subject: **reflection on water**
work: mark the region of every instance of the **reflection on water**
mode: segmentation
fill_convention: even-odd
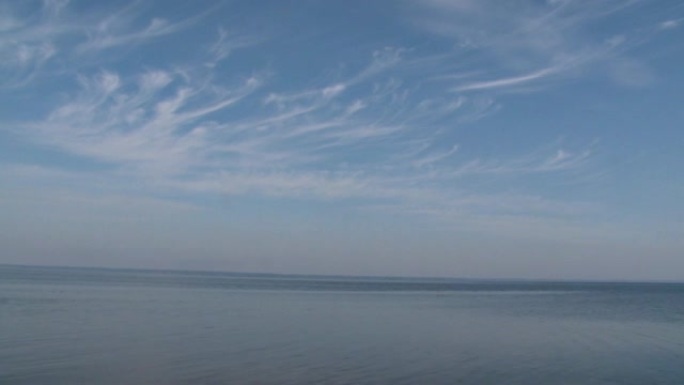
[[[0,266],[0,384],[489,384],[682,384],[684,369],[684,286],[671,284],[624,284],[472,282],[441,280],[366,279],[278,277],[274,276],[80,269],[27,268]]]

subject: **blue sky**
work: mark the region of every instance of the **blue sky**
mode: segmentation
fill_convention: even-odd
[[[676,1],[634,0],[574,0],[252,1],[99,1],[0,1],[0,240],[4,246],[0,262],[10,263],[201,269],[294,273],[608,279],[684,279],[684,170],[684,70],[684,5]]]

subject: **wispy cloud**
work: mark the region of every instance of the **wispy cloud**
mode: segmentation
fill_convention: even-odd
[[[599,68],[608,68],[611,76],[620,84],[633,85],[623,80],[624,65],[619,64],[626,61],[631,62],[632,74],[639,67],[640,84],[645,84],[650,73],[647,64],[625,55],[627,47],[641,44],[658,29],[674,28],[679,21],[672,19],[657,23],[658,27],[652,27],[652,18],[644,17],[639,18],[640,25],[632,25],[628,28],[605,28],[611,18],[639,13],[642,5],[649,0],[615,1],[611,0],[591,2],[571,1],[522,1],[510,6],[503,6],[497,1],[457,1],[423,0],[410,3],[412,21],[422,29],[454,41],[457,47],[455,54],[467,58],[477,52],[478,61],[472,63],[473,68],[488,68],[487,72],[467,77],[455,73],[452,79],[454,91],[461,92],[486,90],[493,91],[526,91],[528,86],[538,87],[552,80],[574,78],[580,73],[592,72]],[[603,24],[602,37],[588,32]],[[603,63],[619,63],[605,67]]]
[[[252,46],[259,43],[261,39],[254,36],[241,35],[229,32],[224,27],[219,27],[217,30],[217,39],[209,48],[210,59],[206,63],[207,66],[214,67],[227,58],[235,51],[243,48]]]
[[[192,17],[178,22],[174,22],[161,18],[153,18],[143,25],[132,28],[127,25],[137,20],[137,15],[128,13],[121,14],[117,14],[98,23],[94,26],[86,30],[87,39],[76,47],[77,52],[99,51],[122,46],[130,46],[148,43],[154,39],[169,35],[180,31],[191,26],[199,20],[199,16]]]
[[[558,70],[554,67],[553,67],[540,70],[527,74],[517,76],[486,81],[479,81],[456,86],[453,90],[457,92],[503,88],[524,84],[544,78],[553,74]]]
[[[290,82],[276,69],[242,65],[223,72],[245,50],[263,39],[235,33],[223,27],[213,28],[215,41],[196,46],[195,62],[181,58],[166,65],[119,66],[100,57],[96,64],[59,74],[61,80],[76,86],[35,119],[2,127],[29,142],[105,164],[113,178],[187,194],[250,194],[264,196],[329,200],[356,199],[364,207],[382,205],[394,207],[397,212],[431,213],[439,218],[519,213],[534,215],[570,215],[584,203],[563,202],[531,192],[512,192],[496,178],[521,179],[552,174],[562,176],[586,167],[591,160],[592,147],[568,148],[557,143],[539,151],[533,143],[519,155],[501,154],[478,155],[476,151],[465,151],[454,132],[494,114],[500,107],[494,91],[526,85],[559,75],[588,57],[565,37],[565,30],[573,30],[563,16],[566,5],[559,4],[542,14],[523,15],[505,25],[518,24],[512,38],[494,26],[500,15],[483,24],[496,29],[481,37],[471,30],[442,31],[475,49],[484,49],[505,60],[506,73],[521,74],[502,77],[500,71],[488,72],[468,64],[454,73],[446,62],[453,60],[453,53],[423,52],[415,48],[381,46],[334,68],[321,70],[325,75],[301,82]],[[0,48],[18,56],[18,44],[29,47],[24,60],[38,66],[57,55],[68,55],[70,60],[86,53],[97,56],[110,49],[140,45],[193,27],[198,17],[174,21],[140,17],[134,5],[106,17],[88,17],[83,25],[72,27],[69,9],[51,2],[33,22],[9,17],[0,21],[0,29],[21,31],[4,40]],[[466,12],[485,18],[491,10],[478,2],[430,2],[425,6],[450,12]],[[481,188],[475,181],[490,180],[488,188]],[[13,67],[28,67],[18,62]]]
[[[156,173],[181,173],[211,155],[214,148],[209,139],[214,123],[207,118],[230,107],[259,87],[259,78],[250,77],[230,88],[206,88],[203,84],[189,83],[177,74],[160,70],[156,70],[127,81],[114,72],[102,72],[91,77],[79,76],[80,91],[68,102],[53,110],[43,121],[24,126],[22,135],[33,135],[35,139],[81,155],[91,156],[99,160],[122,164]]]
[[[3,77],[0,81],[0,87],[18,87],[30,81],[46,62],[59,53],[56,42],[59,37],[74,31],[74,27],[59,22],[60,12],[64,5],[60,2],[54,1],[46,1],[36,13],[27,17],[16,13],[11,3],[0,4],[0,54],[0,73]]]
[[[146,18],[141,15],[140,3],[133,2],[122,8],[110,10],[107,16],[100,16],[96,13],[86,13],[75,11],[68,1],[44,0],[39,7],[24,7],[12,2],[4,2],[0,4],[0,55],[3,59],[0,63],[1,74],[0,87],[13,88],[26,86],[45,69],[46,63],[52,61],[60,64],[51,68],[51,71],[80,68],[94,60],[83,58],[84,54],[99,54],[104,50],[120,47],[131,48],[186,29],[197,23],[210,10],[174,21],[158,17]]]
[[[549,157],[494,161],[449,159],[456,151],[456,143],[447,151],[432,148],[430,142],[435,140],[434,119],[456,113],[472,102],[463,97],[451,102],[429,101],[413,107],[402,96],[407,91],[399,87],[371,87],[366,95],[355,92],[352,98],[342,98],[348,87],[365,87],[364,83],[335,82],[317,89],[277,94],[268,91],[268,79],[251,76],[235,84],[227,85],[205,81],[212,74],[189,71],[182,75],[166,70],[153,70],[128,78],[106,71],[79,78],[80,90],[67,101],[54,109],[44,120],[23,125],[19,134],[66,151],[110,164],[119,172],[179,191],[219,194],[255,194],[278,197],[303,197],[325,199],[364,198],[373,200],[386,199],[413,206],[442,204],[453,206],[454,198],[444,187],[455,179],[474,175],[523,174],[558,172],[580,166],[589,153],[573,154],[561,150]],[[390,152],[409,148],[419,136],[429,145],[415,156],[405,158],[385,155]],[[396,112],[385,115],[380,107],[391,108],[397,106]],[[236,110],[252,108],[245,118]],[[359,103],[368,107],[373,113],[358,108]],[[365,159],[356,159],[355,153],[364,153]],[[371,60],[369,67],[377,65]]]
[[[663,21],[659,24],[659,27],[664,30],[673,29],[680,27],[684,19],[679,18],[681,19],[671,19]]]

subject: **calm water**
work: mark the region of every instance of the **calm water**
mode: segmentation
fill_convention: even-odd
[[[523,283],[285,277],[200,273],[18,267],[0,266],[0,385],[119,384],[547,384],[571,385],[612,384],[684,384],[684,284],[647,284]]]

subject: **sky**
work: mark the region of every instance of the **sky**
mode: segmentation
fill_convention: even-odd
[[[643,280],[684,280],[684,2],[663,0],[358,0],[110,1],[0,1],[0,263],[349,275],[385,275],[495,278]]]

